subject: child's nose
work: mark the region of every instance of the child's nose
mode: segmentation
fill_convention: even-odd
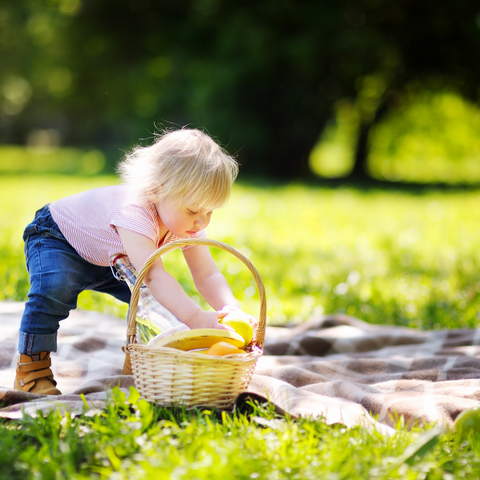
[[[201,215],[196,219],[195,224],[200,227],[201,226],[205,226],[208,222],[207,216],[205,215]]]

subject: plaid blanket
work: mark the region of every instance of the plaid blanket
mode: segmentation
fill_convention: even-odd
[[[240,405],[249,396],[260,400],[267,399],[280,411],[294,416],[323,417],[328,424],[341,423],[349,427],[359,425],[389,433],[400,417],[408,424],[434,422],[441,426],[452,426],[457,415],[465,409],[480,405],[480,330],[455,330],[423,331],[398,327],[372,325],[347,315],[328,315],[310,319],[294,328],[267,327],[266,343],[249,388],[237,399]],[[82,414],[84,407],[82,393],[90,406],[102,408],[112,386],[118,386],[126,391],[134,384],[133,377],[121,375],[124,358],[121,348],[124,344],[126,323],[116,318],[92,312],[75,311],[60,325],[58,353],[52,354],[54,374],[63,395],[50,397],[22,393],[12,390],[17,355],[16,346],[23,303],[0,302],[0,322],[2,334],[0,353],[0,416],[12,418],[54,408]]]

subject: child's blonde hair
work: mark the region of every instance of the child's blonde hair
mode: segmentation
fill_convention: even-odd
[[[123,183],[128,184],[140,189],[149,199],[155,202],[168,196],[174,201],[180,203],[184,197],[188,197],[190,203],[200,208],[208,207],[216,208],[225,204],[229,197],[232,185],[238,173],[238,163],[208,135],[199,130],[183,128],[161,134],[153,144],[147,147],[137,146],[119,165],[117,170]]]

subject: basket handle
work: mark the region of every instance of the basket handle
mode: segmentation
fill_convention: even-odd
[[[253,276],[256,283],[260,299],[260,308],[259,323],[256,334],[255,344],[261,349],[264,343],[266,323],[266,299],[264,285],[256,269],[250,260],[237,250],[229,245],[219,241],[208,239],[196,239],[191,238],[172,241],[161,247],[151,254],[138,274],[135,284],[132,290],[128,319],[127,336],[127,345],[136,343],[136,316],[138,308],[139,295],[143,280],[153,263],[164,254],[179,247],[189,245],[201,245],[217,247],[230,253],[242,261],[247,267]]]

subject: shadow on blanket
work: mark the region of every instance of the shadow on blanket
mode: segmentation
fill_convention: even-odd
[[[268,327],[264,352],[248,390],[238,400],[240,406],[249,395],[258,400],[267,399],[274,403],[279,412],[287,412],[293,416],[324,417],[328,424],[342,423],[348,426],[362,425],[388,432],[400,415],[409,423],[435,422],[442,426],[452,426],[457,415],[465,409],[480,405],[480,330],[419,331],[405,328],[373,325],[345,315],[329,315],[311,319],[294,328]],[[3,334],[0,353],[0,417],[19,418],[25,413],[33,414],[38,410],[58,409],[82,414],[84,406],[80,394],[84,394],[89,405],[102,408],[113,385],[126,390],[133,385],[133,377],[121,375],[124,357],[121,347],[124,343],[126,323],[115,318],[91,312],[74,311],[62,324],[59,333],[59,351],[52,356],[54,374],[64,395],[53,397],[25,394],[11,389],[17,360],[16,347],[23,303],[0,302],[0,324]]]

